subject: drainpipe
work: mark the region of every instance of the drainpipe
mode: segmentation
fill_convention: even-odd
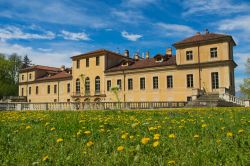
[[[60,94],[59,89],[59,80],[58,83],[57,87],[58,97],[58,103],[59,101],[59,92]]]
[[[199,75],[199,88],[201,91],[201,71],[200,58],[200,46],[198,43],[198,61]]]
[[[126,81],[125,78],[126,80],[126,78],[124,70],[123,71],[123,76],[124,84],[123,82],[124,89],[123,87],[124,91],[124,103],[126,101],[126,97],[125,92],[126,88],[125,87],[126,83],[125,85]]]

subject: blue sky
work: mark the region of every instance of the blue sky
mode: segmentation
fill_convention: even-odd
[[[250,55],[250,2],[238,0],[132,0],[52,0],[36,0],[32,1],[22,0],[0,0],[0,53],[10,54],[15,52],[21,55],[27,54],[35,64],[58,66],[62,65],[71,66],[71,56],[93,50],[103,48],[122,53],[125,49],[129,49],[131,54],[138,51],[142,54],[149,49],[151,56],[159,52],[164,53],[166,48],[170,46],[175,42],[192,35],[199,31],[203,32],[207,27],[210,32],[219,33],[224,33],[232,35],[237,44],[234,50],[234,57],[238,66],[236,70],[236,82],[238,87],[243,78],[250,76],[244,73],[244,64]]]

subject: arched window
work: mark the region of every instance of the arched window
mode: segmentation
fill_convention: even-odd
[[[98,76],[96,76],[95,81],[95,93],[98,94],[100,93],[100,77]]]
[[[89,95],[90,91],[90,80],[88,76],[85,80],[85,95]]]
[[[79,95],[80,93],[80,80],[78,78],[76,81],[76,94]]]

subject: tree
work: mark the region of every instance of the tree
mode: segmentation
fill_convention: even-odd
[[[29,56],[25,55],[23,61],[23,63],[22,68],[26,68],[31,66],[31,60],[27,57]]]
[[[19,56],[15,53],[9,56],[10,69],[10,72],[11,80],[13,80],[16,85],[18,83],[19,73],[20,70],[22,66],[22,63],[21,56]]]
[[[246,67],[246,71],[248,78],[246,78],[243,80],[243,84],[240,85],[240,89],[241,93],[245,96],[243,97],[250,98],[250,80],[249,76],[250,72],[250,58],[247,59]]]

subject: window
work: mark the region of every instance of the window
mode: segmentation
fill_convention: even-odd
[[[128,90],[132,90],[133,88],[133,80],[132,79],[128,79]]]
[[[54,85],[54,94],[58,93],[57,92],[57,85]]]
[[[100,60],[99,56],[97,56],[96,59],[96,66],[99,66]]]
[[[32,74],[29,74],[29,78],[31,81],[32,77]]]
[[[111,89],[111,80],[108,80],[107,83],[107,91],[110,91]]]
[[[95,93],[98,94],[100,93],[100,77],[98,76],[96,76],[95,81]]]
[[[79,95],[80,93],[80,80],[78,78],[76,81],[76,94]]]
[[[48,85],[47,89],[47,93],[50,94],[50,85]]]
[[[54,102],[57,102],[57,99],[54,99]]]
[[[192,88],[193,86],[193,74],[188,74],[187,77],[187,86],[188,88]]]
[[[76,63],[76,68],[79,69],[80,67],[80,60],[77,60]]]
[[[211,75],[212,85],[212,89],[218,89],[219,87],[219,77],[218,72],[212,72]]]
[[[86,67],[89,67],[89,58],[86,58]]]
[[[40,93],[38,91],[38,86],[36,86],[36,94]]]
[[[89,95],[90,91],[90,80],[88,76],[85,80],[85,95]]]
[[[122,84],[121,79],[118,79],[117,82],[117,86],[121,91],[122,87]]]
[[[211,58],[216,58],[217,56],[217,48],[210,48],[210,54]]]
[[[24,80],[24,75],[22,75],[22,80]]]
[[[173,88],[173,77],[174,76],[171,75],[167,76],[167,88]]]
[[[24,96],[24,88],[22,88],[21,91],[21,96]]]
[[[67,93],[70,93],[70,83],[68,83],[67,86]]]
[[[31,95],[31,87],[29,87],[29,95]]]
[[[186,60],[193,60],[193,52],[191,51],[186,51]]]
[[[67,102],[70,102],[70,99],[67,99]]]
[[[143,77],[141,78],[140,79],[140,89],[143,90],[145,89],[145,78]]]
[[[158,89],[158,77],[156,76],[157,77],[153,77],[153,89]]]

